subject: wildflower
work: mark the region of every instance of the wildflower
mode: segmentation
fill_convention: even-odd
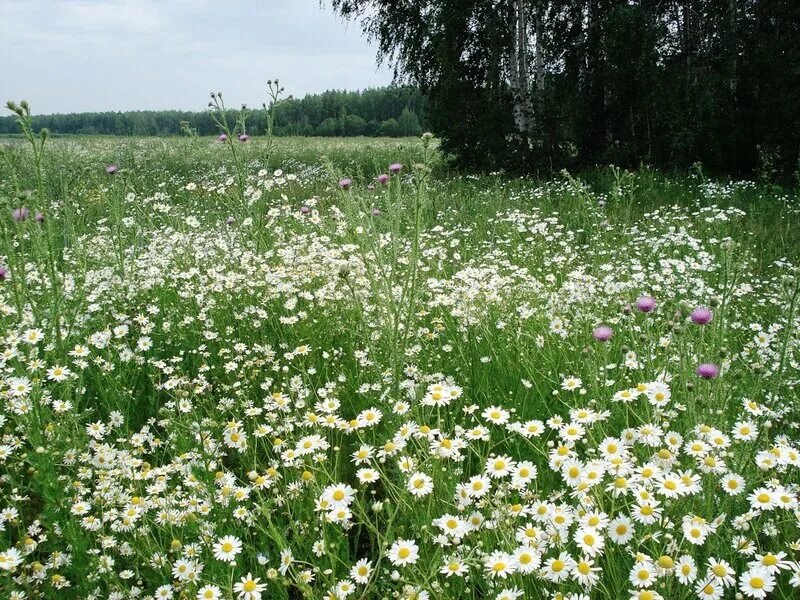
[[[515,588],[505,588],[499,591],[497,595],[495,596],[495,600],[516,600],[524,596],[524,592],[518,588],[514,587]]]
[[[755,489],[748,497],[751,507],[756,510],[773,510],[776,506],[776,501],[775,494],[770,490],[763,487]]]
[[[734,439],[741,441],[752,441],[756,439],[758,435],[758,430],[756,425],[750,421],[739,421],[734,425],[733,434]]]
[[[350,576],[357,584],[364,584],[368,583],[373,570],[372,564],[369,560],[362,558],[350,569]]]
[[[776,575],[781,569],[788,569],[792,566],[786,559],[786,552],[778,552],[776,553],[768,552],[765,554],[756,556],[754,560],[750,562],[750,567],[762,567],[774,575]]]
[[[17,222],[25,221],[29,215],[29,209],[23,205],[22,207],[13,209],[12,212],[12,219]]]
[[[72,374],[68,368],[56,365],[47,371],[47,378],[52,381],[60,382],[65,380]]]
[[[728,562],[724,560],[714,558],[710,558],[708,562],[708,568],[706,574],[707,578],[712,578],[716,579],[718,583],[724,587],[732,586],[735,582],[735,572]]]
[[[241,600],[260,600],[262,592],[266,589],[266,585],[261,583],[259,578],[254,578],[249,572],[246,577],[242,577],[234,586],[234,590],[238,595]]]
[[[218,600],[222,597],[222,593],[219,587],[210,584],[202,587],[198,589],[197,593],[196,600]]]
[[[44,335],[41,329],[27,329],[23,335],[24,342],[31,345],[36,344],[44,338]]]
[[[712,321],[713,316],[713,312],[709,309],[704,307],[699,307],[694,309],[690,316],[692,322],[699,325],[704,325]]]
[[[724,593],[724,589],[718,581],[713,579],[711,580],[703,580],[698,583],[695,589],[698,597],[704,600],[720,600]]]
[[[280,552],[280,563],[279,572],[284,576],[288,573],[289,567],[294,563],[294,557],[291,549],[286,548]]]
[[[601,568],[595,566],[594,560],[584,558],[577,562],[575,569],[572,575],[575,580],[581,585],[585,587],[593,587],[600,579],[599,573],[602,571]]]
[[[540,567],[541,561],[541,555],[533,550],[525,546],[520,546],[514,553],[512,558],[515,571],[524,574],[532,573]]]
[[[382,185],[386,185],[390,179],[390,175],[383,173],[379,175],[378,174],[377,181]]]
[[[416,563],[418,559],[418,545],[412,540],[401,539],[394,542],[391,547],[389,553],[389,558],[391,563],[396,566],[403,566]]]
[[[620,545],[625,545],[632,539],[635,530],[633,524],[630,519],[624,516],[620,516],[610,522],[608,526],[608,537],[614,542]]]
[[[576,543],[585,556],[594,557],[602,552],[604,545],[604,538],[602,535],[592,528],[587,528],[583,529],[578,529],[575,534],[575,539]]]
[[[236,556],[241,552],[242,546],[242,542],[237,537],[231,536],[224,536],[217,541],[214,545],[213,550],[214,557],[218,560],[231,563],[235,562]]]
[[[157,587],[156,591],[155,589],[154,598],[157,600],[171,600],[173,597],[173,593],[172,586],[168,584]]]
[[[106,173],[110,175],[116,174],[118,171],[118,166],[115,164],[111,164],[106,167]]]
[[[651,587],[655,582],[656,577],[655,572],[655,568],[653,564],[650,560],[647,559],[639,561],[634,565],[630,573],[629,579],[632,585],[636,587]]]
[[[654,310],[656,306],[656,302],[654,298],[644,295],[637,298],[636,303],[636,307],[639,311],[644,313],[648,313]]]
[[[776,584],[774,576],[764,568],[756,567],[741,574],[739,578],[739,590],[746,596],[751,598],[762,599],[766,597],[768,592],[772,592]]]
[[[0,570],[10,571],[22,563],[22,554],[15,548],[10,548],[5,551],[0,553]]]
[[[496,479],[504,477],[511,472],[515,465],[515,461],[509,456],[501,455],[487,460],[485,471],[491,478]]]
[[[455,576],[462,577],[468,572],[468,568],[464,562],[457,556],[452,556],[444,558],[444,563],[439,572],[449,578],[450,577]]]
[[[598,327],[594,329],[592,335],[594,339],[600,342],[606,342],[610,340],[613,335],[613,330],[609,327],[604,325]]]
[[[715,364],[709,363],[703,363],[698,366],[697,371],[698,376],[704,379],[711,379],[716,378],[719,374],[719,368]]]
[[[482,416],[490,422],[497,425],[505,424],[510,419],[510,413],[506,410],[500,407],[494,406],[490,406],[483,411]]]
[[[398,173],[402,170],[403,166],[401,163],[393,163],[388,166],[389,171],[393,174],[397,174]]]
[[[444,533],[454,538],[461,538],[469,531],[469,527],[468,523],[458,516],[454,516],[449,514],[446,514],[441,517],[433,521],[433,524],[443,530]]]
[[[426,496],[432,492],[434,487],[432,478],[426,474],[421,472],[415,472],[409,479],[407,486],[409,492],[416,497],[421,497]]]
[[[357,471],[356,476],[360,483],[368,484],[377,482],[380,478],[379,472],[373,469],[369,468],[362,468]]]
[[[653,590],[647,589],[641,589],[639,590],[633,590],[629,593],[631,593],[630,600],[664,600],[664,597],[659,593]]]
[[[557,583],[564,581],[569,577],[575,568],[576,562],[565,552],[561,552],[558,557],[552,557],[548,559],[543,567],[543,576],[548,580]]]
[[[348,178],[343,178],[339,180],[339,187],[344,190],[348,190],[352,185],[353,184],[352,179]]]
[[[678,579],[682,584],[686,585],[694,582],[697,576],[697,569],[696,564],[692,556],[688,555],[683,555],[678,560],[675,567],[675,572]]]
[[[348,506],[353,500],[355,496],[355,489],[348,485],[342,484],[336,484],[338,485],[329,486],[323,490],[322,499],[333,508],[343,508]]]
[[[514,570],[513,560],[511,556],[503,552],[494,552],[485,558],[484,562],[487,573],[491,579],[499,578],[504,579],[515,572],[515,568]]]

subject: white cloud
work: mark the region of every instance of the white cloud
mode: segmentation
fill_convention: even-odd
[[[168,24],[165,11],[155,3],[147,0],[119,0],[114,2],[94,1],[67,2],[60,5],[65,21],[64,25],[73,28],[119,33],[133,32],[142,33],[154,33]]]
[[[4,68],[0,70],[0,88],[5,98],[28,99],[36,112],[61,112],[158,108],[203,109],[209,90],[223,90],[231,102],[258,105],[264,100],[266,79],[278,77],[295,96],[335,87],[352,89],[387,84],[391,78],[389,68],[376,69],[374,48],[367,44],[356,25],[344,22],[327,7],[321,9],[318,0],[166,0],[66,0],[0,0],[0,53],[4,58]]]

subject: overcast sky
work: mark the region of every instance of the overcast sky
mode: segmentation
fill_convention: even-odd
[[[375,47],[368,45],[357,24],[345,22],[333,14],[328,1],[321,8],[318,0],[0,0],[0,101],[28,99],[35,113],[174,108],[201,110],[207,105],[209,91],[222,91],[228,103],[258,106],[265,100],[266,79],[279,78],[289,94],[300,95],[332,89],[358,89],[390,83],[392,75],[387,67],[377,68]]]

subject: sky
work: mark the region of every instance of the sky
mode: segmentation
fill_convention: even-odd
[[[377,66],[376,49],[366,41],[357,23],[347,22],[334,14],[328,1],[309,0],[0,0],[0,101],[28,99],[34,113],[166,109],[204,110],[211,91],[222,91],[227,104],[258,106],[266,100],[266,80],[278,78],[288,93],[298,96],[333,89],[361,89],[391,83],[391,69]]]

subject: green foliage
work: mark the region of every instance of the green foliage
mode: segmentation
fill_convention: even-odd
[[[275,104],[247,111],[251,117],[247,125],[249,135],[265,135],[270,127],[274,136],[337,136],[386,135],[395,137],[420,135],[426,116],[426,102],[418,88],[406,86],[392,86],[352,92],[332,90],[319,94],[310,94],[300,99],[288,97]],[[32,128],[37,131],[45,127],[56,134],[75,134],[88,135],[105,134],[125,136],[217,135],[223,131],[213,116],[221,117],[218,111],[198,112],[166,110],[38,115],[32,116]],[[0,122],[0,134],[17,134],[17,127],[12,117],[1,117]],[[239,111],[227,110],[225,116],[230,123],[235,123]],[[403,121],[401,127],[393,126],[397,120]]]
[[[577,0],[565,3],[546,0],[426,0],[398,3],[391,0],[333,0],[334,8],[345,17],[360,19],[367,35],[378,41],[380,58],[392,63],[399,79],[416,83],[429,98],[428,117],[432,130],[443,139],[443,147],[469,166],[485,169],[503,168],[528,171],[583,167],[609,162],[634,167],[644,164],[684,168],[699,161],[716,173],[754,173],[760,168],[764,148],[769,148],[776,176],[787,175],[795,170],[800,152],[800,3],[795,0]]]

